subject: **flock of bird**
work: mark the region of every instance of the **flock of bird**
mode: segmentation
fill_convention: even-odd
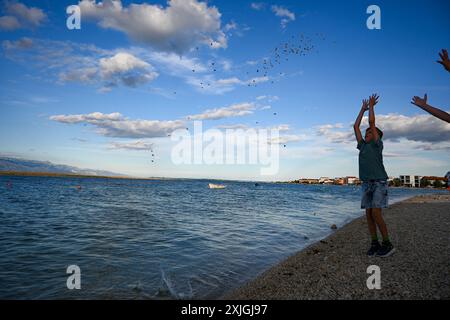
[[[315,48],[312,38],[303,34],[299,34],[298,36],[291,36],[290,40],[283,42],[271,50],[270,56],[259,61],[252,65],[256,68],[255,70],[246,72],[247,77],[253,76],[254,77],[247,81],[247,86],[251,87],[252,86],[256,87],[258,83],[258,77],[270,77],[269,72],[276,67],[281,66],[283,62],[287,62],[296,56],[305,56],[308,54],[313,52]],[[205,81],[201,81],[197,84],[201,89],[205,89],[211,86],[211,82]],[[208,64],[211,73],[217,72],[217,63],[214,61]],[[316,33],[316,37],[322,40],[325,40],[325,36],[321,33]],[[271,83],[275,84],[275,77],[272,77]],[[284,72],[279,72],[277,76],[283,76]],[[191,70],[193,73],[197,72],[196,68]],[[197,52],[199,49],[197,46],[196,48]],[[213,46],[213,42],[209,45]]]
[[[313,52],[315,48],[312,38],[301,33],[297,36],[293,36],[287,41],[280,44],[271,50],[270,56],[259,61],[252,65],[257,68],[255,70],[246,72],[247,77],[254,76],[247,81],[247,87],[257,86],[258,82],[258,77],[269,77],[269,72],[276,67],[281,66],[283,62],[287,62],[295,56],[305,56],[308,54]],[[209,81],[200,81],[198,84],[201,89],[206,89],[213,84]],[[209,70],[212,73],[217,72],[217,63],[213,61],[208,64]],[[316,37],[322,40],[325,40],[325,36],[321,33],[316,33]],[[271,84],[275,83],[275,77],[272,77]],[[283,76],[284,72],[279,72],[277,76]],[[197,69],[192,69],[192,73],[196,73]],[[199,47],[196,47],[196,51],[198,51]],[[211,43],[211,47],[215,44]]]
[[[270,56],[259,61],[259,63],[255,64],[256,70],[252,73],[247,70],[246,75],[254,75],[258,77],[262,76],[265,77],[270,77],[270,72],[277,67],[278,67],[296,57],[306,56],[308,54],[313,52],[315,48],[313,43],[313,39],[303,34],[296,36],[291,36],[290,40],[283,42],[271,50]],[[247,86],[257,86],[257,80],[253,79],[251,83]],[[284,72],[278,72],[276,76],[283,76]],[[324,36],[321,34],[316,34],[324,40]],[[273,75],[272,77],[271,84],[275,83]]]
[[[256,87],[261,80],[265,82],[270,81],[271,85],[275,83],[276,79],[287,75],[283,72],[277,70],[275,77],[273,71],[277,68],[297,57],[304,57],[311,53],[316,52],[313,38],[300,33],[299,35],[290,37],[290,39],[281,43],[271,50],[269,56],[249,65],[253,66],[256,69],[245,72],[246,77],[250,79],[246,81],[247,87]],[[201,89],[206,89],[212,86],[212,82],[203,80],[198,84]],[[217,72],[217,62],[213,61],[208,64],[209,70],[212,74]],[[316,33],[315,38],[319,40],[325,40],[326,38],[323,33]],[[154,154],[153,150],[150,150],[152,154],[152,163],[154,163]],[[196,73],[197,69],[192,69],[192,73]],[[278,116],[277,112],[273,112],[273,116]],[[210,47],[214,47],[214,43],[210,43]],[[283,144],[283,148],[287,148],[287,144]],[[194,49],[199,52],[199,46]],[[256,122],[257,126],[259,123],[257,120]],[[173,94],[177,94],[176,90]]]

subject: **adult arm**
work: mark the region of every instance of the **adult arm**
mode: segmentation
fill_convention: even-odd
[[[449,73],[450,71],[450,61],[447,50],[446,49],[442,49],[442,52],[439,53],[439,55],[441,59],[441,61],[438,60],[437,63],[441,64]]]
[[[450,114],[444,111],[434,107],[430,106],[427,102],[427,95],[426,93],[423,99],[417,96],[413,97],[413,98],[411,103],[421,108],[436,117],[444,121],[446,121],[450,123]]]

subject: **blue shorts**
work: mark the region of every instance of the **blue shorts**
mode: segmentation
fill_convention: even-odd
[[[362,186],[362,192],[361,209],[382,208],[388,208],[388,184],[386,180],[371,180],[369,181],[363,181]]]

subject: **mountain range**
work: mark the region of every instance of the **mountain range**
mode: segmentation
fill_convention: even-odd
[[[124,175],[116,173],[103,170],[85,169],[75,167],[66,165],[55,164],[51,162],[47,161],[41,161],[24,159],[8,157],[0,157],[0,172],[4,171],[23,172],[45,173],[68,174],[86,175],[93,176],[117,176],[119,177]]]

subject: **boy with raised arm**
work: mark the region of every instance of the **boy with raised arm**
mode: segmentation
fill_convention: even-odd
[[[383,132],[376,127],[374,107],[378,102],[379,96],[374,94],[367,100],[363,100],[362,107],[354,125],[355,135],[358,143],[359,155],[359,175],[362,182],[362,193],[361,208],[366,210],[366,215],[370,234],[372,239],[371,246],[367,253],[368,256],[386,257],[392,254],[395,250],[389,239],[388,231],[382,215],[382,208],[387,208],[388,204],[388,185],[387,181],[388,177],[384,168],[382,152],[383,150],[383,141],[382,143]],[[364,140],[360,130],[360,125],[364,114],[369,109],[369,128],[366,130]],[[378,240],[377,231],[377,226],[381,234],[383,240],[381,246]]]

